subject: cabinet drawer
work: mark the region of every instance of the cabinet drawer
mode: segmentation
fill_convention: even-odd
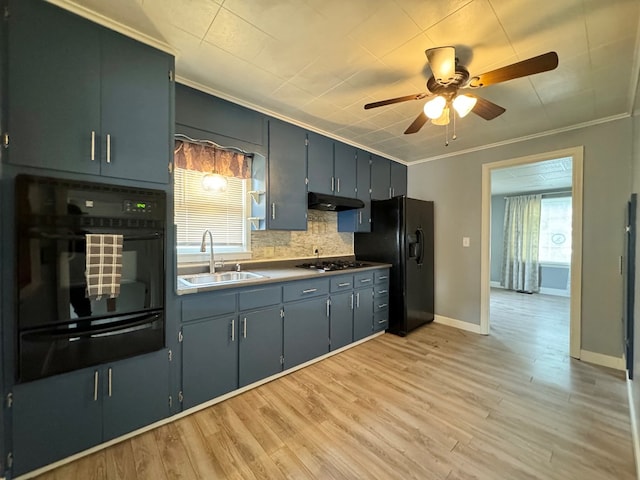
[[[374,271],[367,271],[369,272],[364,272],[354,275],[354,288],[358,288],[362,287],[371,286],[374,280]]]
[[[183,299],[181,307],[182,321],[188,321],[201,318],[223,315],[231,313],[235,313],[236,305],[236,294],[235,293],[215,294],[209,294],[205,295],[197,294],[193,298]]]
[[[388,283],[380,283],[382,284],[378,284],[374,285],[374,296],[377,298],[382,296],[389,295],[389,288]]]
[[[374,271],[374,275],[375,283],[378,284],[387,283],[388,285],[389,277],[389,272],[388,268],[383,270],[378,270]]]
[[[343,275],[331,278],[330,291],[333,292],[337,292],[352,289],[354,284],[352,275]]]
[[[328,294],[329,290],[329,280],[325,278],[318,279],[295,282],[288,284],[283,287],[283,298],[284,302],[293,301]]]
[[[282,286],[273,286],[271,287],[248,290],[244,290],[239,293],[239,310],[247,310],[274,305],[281,303],[282,297]]]
[[[385,311],[380,311],[375,313],[374,317],[373,328],[374,332],[376,332],[387,329],[389,324],[388,315],[388,310],[383,310]]]
[[[376,298],[375,297],[374,306],[374,312],[378,312],[384,310],[388,310],[389,295],[382,295]]]

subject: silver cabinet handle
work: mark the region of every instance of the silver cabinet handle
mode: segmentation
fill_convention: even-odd
[[[340,190],[340,178],[337,178],[337,191],[339,194]]]
[[[232,319],[231,322],[231,341],[234,342],[235,340],[235,319]]]
[[[111,136],[112,135],[108,134],[106,136],[106,161],[107,163],[111,163]]]
[[[388,278],[388,276],[384,275],[386,276],[379,276],[378,279],[380,280],[384,280]]]
[[[379,320],[378,322],[379,324],[384,323],[388,322],[387,321],[387,319],[382,319],[384,320]]]
[[[392,187],[389,187],[389,198],[392,198],[393,194],[392,196]]]
[[[272,206],[271,211],[272,209],[271,216],[271,217],[274,221],[276,217],[276,206],[275,201],[273,204],[272,202]]]
[[[354,296],[352,292],[350,300],[350,307],[352,311],[354,308]]]
[[[97,132],[93,131],[91,133],[91,158],[90,156],[91,161],[95,161],[95,145],[96,133]]]
[[[94,385],[93,400],[96,401],[98,400],[98,380],[99,374],[97,370],[95,371],[94,372]]]
[[[370,278],[366,278],[368,279],[362,279],[361,278],[360,283],[368,283],[372,281]]]
[[[391,189],[391,195],[392,197],[395,196],[395,190],[393,186]]]
[[[358,291],[356,294],[356,308],[359,308],[360,306],[360,294]]]
[[[326,316],[329,317],[330,315],[330,299],[327,299],[326,302]]]
[[[333,177],[331,177],[331,190],[332,192],[335,191],[335,178]]]
[[[362,211],[360,211],[358,212],[359,216],[359,224],[362,225]]]
[[[343,282],[345,283],[340,283],[339,282],[338,287],[346,287],[351,285],[351,283],[349,282]]]
[[[310,288],[312,289],[307,289],[302,291],[302,294],[305,294],[312,293],[317,291],[317,288]]]
[[[108,371],[108,396],[111,397],[112,395],[112,368],[109,368]]]
[[[243,338],[246,338],[247,336],[247,319],[245,316],[243,319]]]
[[[389,292],[386,290],[380,290],[379,289],[378,294],[385,294]]]
[[[378,307],[380,309],[384,308],[388,306],[386,303],[382,303],[384,304],[379,304]]]

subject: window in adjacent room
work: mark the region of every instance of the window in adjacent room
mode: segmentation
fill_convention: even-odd
[[[539,263],[552,263],[569,265],[571,262],[571,248],[572,200],[570,196],[542,198],[540,226],[539,249]]]
[[[209,243],[207,235],[206,246],[207,250],[203,255],[200,251],[203,234],[207,229],[212,232],[216,260],[225,258],[230,259],[250,258],[250,229],[247,221],[250,205],[247,192],[251,183],[246,172],[238,174],[236,168],[226,168],[221,162],[207,162],[207,155],[212,159],[216,153],[213,147],[177,142],[174,175],[174,219],[177,229],[177,253],[179,262],[188,262],[207,261],[209,257]],[[204,175],[214,170],[223,174],[228,182],[225,191],[212,191],[203,189],[202,180]]]

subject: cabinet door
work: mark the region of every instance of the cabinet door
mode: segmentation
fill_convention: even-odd
[[[96,445],[102,441],[102,408],[103,402],[101,386],[105,380],[98,369],[86,369],[81,371],[50,377],[42,380],[16,385],[14,389],[13,420],[13,452],[14,462],[12,472],[16,476],[51,463]]]
[[[171,159],[170,141],[171,91],[172,86],[169,76],[173,61],[171,56],[116,33],[104,30],[102,37],[102,83],[101,94],[102,116],[102,174],[107,176],[164,183],[168,182],[168,166]]]
[[[335,189],[334,168],[334,144],[331,139],[309,131],[308,135],[307,160],[307,177],[309,181],[307,188],[308,192],[313,192],[329,194],[333,194]]]
[[[371,198],[370,194],[371,182],[371,174],[370,153],[357,149],[356,174],[357,174],[356,183],[357,190],[356,197],[364,202],[364,207],[360,209],[349,210],[338,212],[338,231],[343,232],[371,232]]]
[[[240,387],[244,386],[282,371],[281,357],[282,353],[282,341],[283,321],[280,306],[248,313],[241,313],[240,320],[239,383]]]
[[[355,341],[365,338],[373,333],[373,288],[358,289],[354,293],[355,297],[354,304],[354,331],[353,336]]]
[[[159,351],[116,362],[103,368],[103,441],[107,441],[167,417],[170,413],[169,400],[169,367],[168,350],[164,349]]]
[[[399,163],[391,161],[390,163],[391,187],[391,196],[399,196],[407,194],[407,167]]]
[[[349,344],[353,341],[353,312],[354,300],[353,293],[350,291],[331,295],[330,316],[330,349],[335,350]]]
[[[285,312],[284,325],[284,368],[287,369],[325,354],[329,351],[329,321],[327,300],[326,296],[305,301],[286,304],[284,308]]]
[[[235,315],[227,316],[207,319],[203,321],[190,323],[183,326],[182,359],[182,376],[183,408],[187,409],[238,388],[238,327]]]
[[[390,198],[390,161],[377,155],[371,154],[371,200],[382,200]]]
[[[335,194],[338,195],[351,198],[357,198],[356,189],[356,148],[342,143],[335,142],[334,166],[335,186]]]
[[[269,175],[268,196],[269,200],[268,221],[268,228],[279,230],[306,230],[307,192],[305,181],[306,175],[306,135],[305,131],[296,126],[275,120],[271,120],[269,124]]]
[[[100,113],[100,27],[41,0],[12,0],[10,4],[8,43],[8,89],[11,100],[8,111],[7,127],[10,134],[9,162],[20,165],[97,174],[100,168],[99,147]],[[94,139],[92,151],[92,131]]]

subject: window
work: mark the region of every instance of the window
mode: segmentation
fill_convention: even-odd
[[[554,198],[542,198],[540,226],[539,249],[539,263],[548,263],[571,264],[571,248],[572,202],[571,197],[556,197]]]
[[[228,186],[225,192],[215,192],[207,191],[202,188],[202,180],[204,173],[180,168],[175,168],[175,198],[174,217],[177,228],[177,252],[179,261],[204,261],[209,258],[208,247],[206,255],[199,252],[204,231],[208,229],[212,232],[216,258],[247,258],[249,253],[249,241],[247,189],[249,180],[231,177],[227,177]]]

